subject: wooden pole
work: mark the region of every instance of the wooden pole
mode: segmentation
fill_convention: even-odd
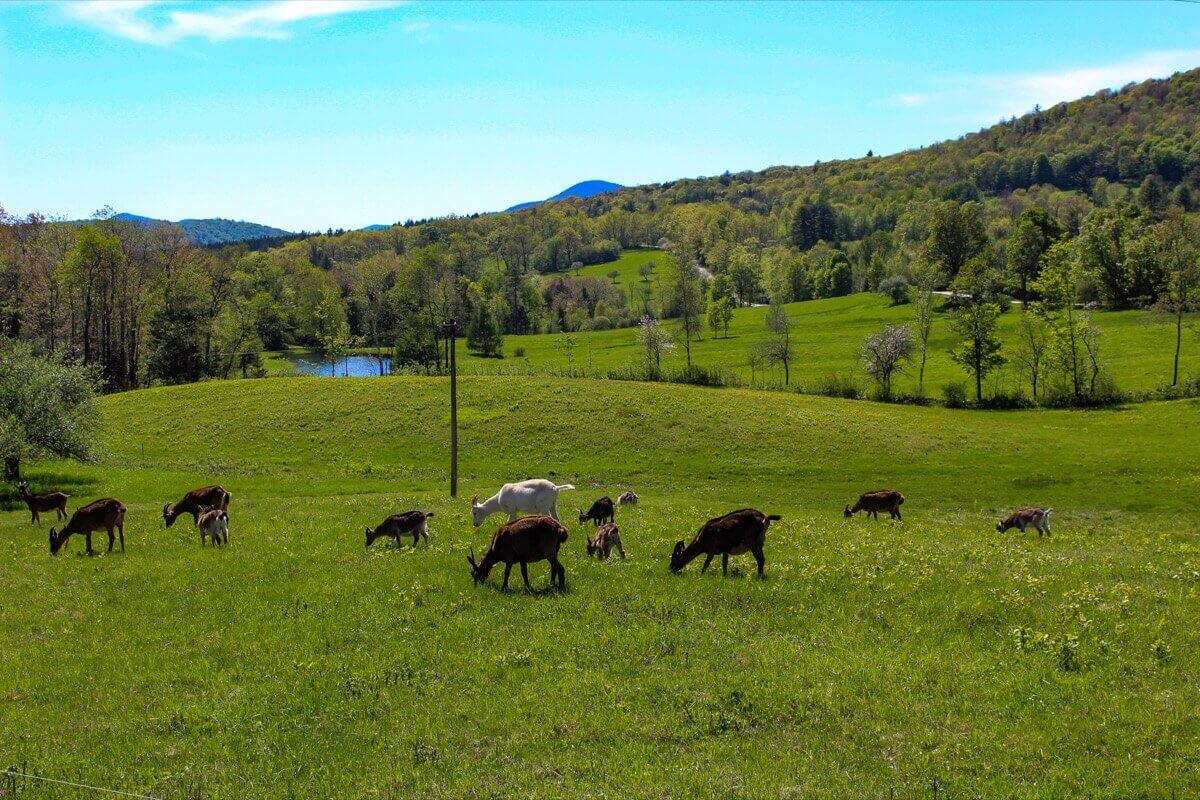
[[[450,420],[451,450],[450,473],[450,497],[457,497],[458,467],[457,409],[456,372],[456,324],[454,320],[447,322],[449,350],[448,356],[450,371]]]

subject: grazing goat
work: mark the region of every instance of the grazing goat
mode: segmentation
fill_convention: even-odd
[[[997,532],[1004,532],[1011,528],[1018,528],[1023,534],[1027,527],[1033,526],[1038,532],[1038,537],[1042,538],[1043,532],[1047,537],[1051,534],[1049,518],[1053,508],[1043,509],[1039,507],[1026,507],[1014,513],[1005,519],[997,523],[996,528]]]
[[[881,490],[862,494],[853,507],[846,505],[844,512],[844,517],[849,518],[860,511],[864,511],[868,514],[878,520],[878,512],[885,511],[893,518],[898,520],[902,519],[900,509],[905,499],[900,492],[893,490]]]
[[[626,556],[618,528],[615,524],[609,523],[600,527],[593,537],[588,537],[587,552],[588,556],[597,555],[600,560],[607,560],[613,548],[617,549],[623,561]]]
[[[587,512],[580,511],[579,520],[581,523],[591,520],[595,526],[615,521],[615,508],[612,499],[606,496],[595,501]]]
[[[427,519],[434,516],[434,512],[425,513],[417,510],[391,515],[374,529],[366,528],[366,547],[369,548],[373,542],[382,537],[391,537],[399,548],[401,536],[412,536],[414,548],[422,537],[428,543]]]
[[[556,485],[550,481],[542,479],[532,479],[519,482],[505,484],[498,492],[482,504],[478,503],[478,494],[472,498],[473,525],[478,528],[488,516],[498,512],[507,514],[510,522],[514,521],[519,514],[547,515],[558,521],[557,498],[559,492],[576,488],[572,484]]]
[[[702,526],[692,543],[686,546],[682,540],[675,545],[670,561],[670,569],[674,572],[679,572],[689,563],[702,553],[707,556],[701,571],[706,570],[715,556],[721,554],[723,574],[727,575],[729,556],[752,552],[757,563],[758,574],[762,578],[765,562],[764,548],[766,533],[770,522],[781,520],[780,515],[765,515],[754,509],[741,509],[708,521]]]
[[[194,520],[198,521],[202,509],[207,508],[227,510],[232,496],[218,484],[190,491],[176,505],[166,504],[163,509],[163,518],[168,528],[172,526],[176,518],[185,512],[193,515]]]
[[[634,491],[630,490],[620,494],[617,501],[618,505],[635,505],[638,503],[639,497]]]
[[[225,509],[203,508],[199,514],[196,525],[200,533],[203,548],[206,535],[212,538],[214,545],[228,544],[228,513]]]
[[[56,511],[56,520],[67,519],[66,504],[71,495],[61,492],[55,492],[38,495],[31,494],[28,489],[28,482],[22,481],[18,483],[18,492],[27,505],[31,513],[31,523],[40,522],[40,512],[52,510]]]
[[[527,590],[531,589],[527,568],[528,564],[545,560],[549,560],[551,569],[550,582],[553,587],[557,576],[561,590],[566,588],[565,570],[558,558],[559,547],[568,539],[568,531],[559,521],[548,516],[528,516],[502,525],[493,536],[488,549],[477,564],[473,551],[467,559],[471,567],[472,576],[476,584],[484,582],[495,564],[503,562],[505,566],[503,588],[507,589],[513,563],[520,563],[522,576]]]
[[[51,529],[49,535],[50,553],[55,556],[72,534],[85,534],[88,555],[95,555],[92,545],[92,533],[101,529],[106,530],[109,539],[108,552],[112,551],[115,542],[114,527],[120,534],[121,551],[124,552],[123,523],[127,508],[117,500],[109,498],[97,500],[76,510],[62,530]]]

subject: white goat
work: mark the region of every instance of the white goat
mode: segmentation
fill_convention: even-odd
[[[519,514],[546,514],[558,521],[557,508],[557,499],[559,491],[575,489],[572,484],[558,485],[544,479],[533,479],[514,483],[505,484],[497,493],[481,504],[476,494],[472,500],[473,523],[478,528],[488,516],[498,512],[507,514],[509,522],[515,520]]]

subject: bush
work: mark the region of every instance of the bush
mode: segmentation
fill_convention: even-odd
[[[579,329],[581,332],[600,331],[608,330],[613,327],[610,321],[606,316],[598,316],[593,318],[584,320],[580,325]]]
[[[947,408],[966,408],[968,404],[967,401],[967,390],[965,384],[961,383],[951,383],[943,387],[943,396],[945,404]]]
[[[820,381],[815,388],[815,392],[821,395],[846,399],[858,399],[861,395],[861,391],[853,379],[835,374],[830,374]]]
[[[526,354],[526,349],[523,347],[516,347],[513,351],[514,357],[519,358],[524,358]]]
[[[878,289],[878,293],[890,299],[893,306],[907,304],[910,300],[910,287],[908,283],[902,276],[896,275],[892,275],[881,282]]]
[[[985,397],[977,406],[981,408],[996,410],[1009,410],[1030,408],[1034,405],[1021,391],[1010,392],[999,391]]]

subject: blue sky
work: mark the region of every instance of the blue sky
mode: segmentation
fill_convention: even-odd
[[[631,184],[903,150],[975,130],[1008,115],[1111,87],[1200,65],[1200,3],[691,4],[687,3],[376,3],[347,0],[311,2],[93,2],[78,3],[0,2],[0,202],[8,211],[82,217],[102,206],[169,219],[218,216],[262,222],[291,230],[356,226],[436,215],[494,210],[550,195],[581,179],[600,178]]]

